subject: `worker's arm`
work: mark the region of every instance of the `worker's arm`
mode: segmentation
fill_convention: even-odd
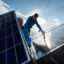
[[[40,31],[44,34],[45,33],[40,26],[36,20],[36,24],[39,29],[39,31]]]

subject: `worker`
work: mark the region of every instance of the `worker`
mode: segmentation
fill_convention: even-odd
[[[31,41],[32,43],[30,36],[30,31],[32,27],[32,25],[33,27],[35,23],[39,29],[39,31],[40,31],[44,34],[45,33],[40,26],[37,21],[38,15],[38,13],[36,13],[33,15],[28,17],[28,18],[22,29],[24,33],[28,46],[31,47]]]

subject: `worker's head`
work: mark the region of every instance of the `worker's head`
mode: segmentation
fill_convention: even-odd
[[[33,16],[33,20],[37,20],[38,16],[38,13],[35,13]]]
[[[18,20],[20,24],[21,28],[23,25],[23,19],[19,17]]]

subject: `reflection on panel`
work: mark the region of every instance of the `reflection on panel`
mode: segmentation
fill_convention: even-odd
[[[50,45],[52,49],[64,43],[64,25],[62,26],[61,26],[54,30],[50,32],[49,41]],[[48,35],[48,34],[47,33],[47,35]],[[47,38],[48,38],[48,37],[47,36]]]

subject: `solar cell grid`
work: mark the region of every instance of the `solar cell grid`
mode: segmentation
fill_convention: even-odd
[[[24,47],[22,43],[22,40],[20,36],[19,30],[17,25],[15,16],[14,11],[9,13],[8,13],[0,16],[0,64],[20,64],[28,59],[27,58],[24,48]]]
[[[1,24],[1,29],[4,29],[5,28],[5,24]]]
[[[12,26],[13,33],[18,32],[18,28],[17,25],[13,25],[15,26]]]
[[[0,22],[1,24],[5,24],[5,16],[0,17]],[[3,18],[2,18],[3,17]]]
[[[19,64],[23,61],[23,62],[26,61],[25,57],[26,59],[25,54],[26,53],[23,53],[23,56],[21,51],[20,53],[20,49],[21,50],[24,52],[23,47],[22,44],[16,47],[17,52],[16,50],[18,61]]]
[[[5,38],[1,38],[3,39],[0,39],[0,52],[4,51],[5,49]]]
[[[0,31],[0,38],[1,36],[0,40],[2,38],[5,38],[5,30],[1,30],[3,31]]]
[[[9,48],[13,46],[13,36],[11,35],[12,36],[8,36],[7,39],[7,48]]]
[[[6,28],[6,34],[7,36],[11,34],[12,36],[12,29],[10,28]]]
[[[14,35],[14,39],[16,44],[20,42],[21,42],[21,38],[19,36],[21,35],[17,33],[15,34]]]
[[[3,54],[0,54],[0,64],[5,64],[5,53],[1,53]]]
[[[7,62],[8,60],[7,64],[17,64],[16,61],[15,52],[13,47],[12,49],[8,50],[7,53]]]

